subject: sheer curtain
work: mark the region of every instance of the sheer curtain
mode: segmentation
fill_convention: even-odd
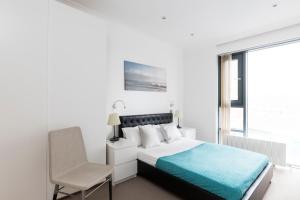
[[[230,55],[225,55],[221,56],[221,99],[220,118],[220,122],[221,138],[222,144],[224,139],[224,134],[229,134],[230,132],[230,110],[231,106],[230,89],[230,66],[232,58],[232,56]]]

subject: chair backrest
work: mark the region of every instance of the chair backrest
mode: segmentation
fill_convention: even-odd
[[[50,180],[52,181],[54,177],[59,176],[80,165],[87,162],[86,152],[82,136],[81,130],[78,126],[64,129],[52,131],[49,132],[49,158],[50,164],[49,168],[50,176]]]

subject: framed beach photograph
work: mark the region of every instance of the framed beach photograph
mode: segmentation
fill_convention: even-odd
[[[124,80],[125,90],[144,91],[163,92],[167,92],[166,71],[164,68],[150,66],[133,62],[128,61],[124,61]]]

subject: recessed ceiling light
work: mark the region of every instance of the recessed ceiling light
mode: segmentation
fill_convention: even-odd
[[[162,16],[161,18],[162,20],[166,20],[168,18],[166,16]]]
[[[277,4],[273,4],[272,7],[275,8],[279,5]]]
[[[194,33],[190,33],[190,35],[192,38],[195,34]]]

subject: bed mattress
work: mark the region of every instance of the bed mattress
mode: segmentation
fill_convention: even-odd
[[[157,160],[161,157],[168,156],[191,149],[205,142],[203,142],[199,140],[195,140],[186,138],[182,138],[182,139],[175,141],[174,142],[169,144],[162,142],[160,146],[144,149],[146,148],[140,147],[138,149],[138,159],[154,167],[155,167]]]
[[[156,161],[156,168],[184,180],[221,197],[227,200],[240,200],[268,164],[269,162],[267,157],[261,154],[223,145],[204,143],[193,148],[182,152],[167,156],[161,157]]]

